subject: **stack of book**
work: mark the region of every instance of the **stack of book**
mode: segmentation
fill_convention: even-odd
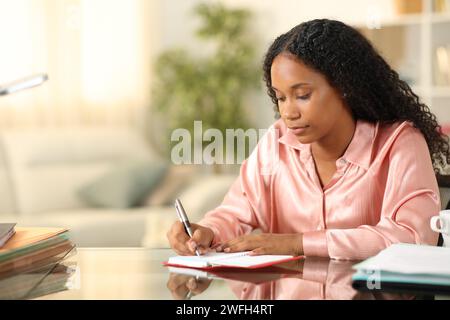
[[[0,223],[0,247],[1,249],[14,234],[15,232],[15,223]]]
[[[75,252],[75,246],[70,240],[68,230],[61,228],[16,228],[14,234],[10,239],[0,250],[0,299],[26,299],[67,289],[66,284],[68,279],[74,271],[73,266],[64,265],[64,261]]]
[[[433,11],[439,13],[446,13],[450,11],[450,0],[434,0],[433,5]]]

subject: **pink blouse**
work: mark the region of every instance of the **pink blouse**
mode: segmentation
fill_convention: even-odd
[[[216,235],[212,243],[224,242],[258,229],[265,233],[303,233],[303,253],[308,256],[319,256],[337,259],[363,259],[372,256],[393,243],[399,242],[436,245],[438,235],[429,228],[429,219],[440,211],[439,191],[426,142],[422,134],[409,122],[381,125],[358,120],[353,138],[343,156],[336,161],[337,170],[329,183],[323,189],[316,172],[310,144],[301,144],[280,119],[274,123],[262,138],[248,159],[243,162],[239,176],[232,186],[219,207],[207,213],[199,223],[212,229]]]

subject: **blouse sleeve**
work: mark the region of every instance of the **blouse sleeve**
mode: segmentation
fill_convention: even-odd
[[[255,229],[260,229],[264,232],[268,231],[268,224],[270,212],[270,205],[268,202],[268,191],[269,177],[274,164],[271,154],[276,155],[276,150],[278,143],[277,133],[272,126],[267,133],[263,136],[258,144],[247,160],[242,163],[240,170],[240,174],[231,187],[220,206],[206,213],[204,218],[198,224],[208,227],[214,231],[215,237],[213,240],[213,244],[227,241],[242,235],[248,234]]]
[[[337,259],[364,259],[374,255],[391,244],[400,242],[432,245],[436,245],[438,234],[432,231],[429,225],[430,218],[440,212],[440,206],[439,191],[427,145],[425,140],[419,130],[412,128],[401,132],[388,151],[385,165],[389,165],[380,221],[375,225],[362,225],[353,229],[329,229],[304,233],[303,238],[304,255],[325,256]]]

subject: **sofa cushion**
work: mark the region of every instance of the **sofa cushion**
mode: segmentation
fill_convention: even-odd
[[[183,205],[192,221],[198,221],[203,218],[204,214],[220,205],[233,183],[237,178],[237,176],[232,174],[224,174],[222,175],[199,175],[193,183],[181,193],[179,195],[179,199],[182,201]]]
[[[168,170],[163,179],[156,189],[152,192],[149,195],[145,200],[143,205],[148,206],[172,206],[176,198],[181,191],[189,185],[196,176],[199,170],[196,165],[172,165]]]
[[[46,128],[6,131],[2,133],[2,141],[7,165],[13,192],[16,210],[19,215],[25,215],[57,210],[78,209],[86,206],[77,195],[77,190],[84,185],[109,171],[120,162],[131,160],[152,160],[157,157],[148,146],[144,139],[134,129],[125,127],[69,127],[67,128]]]
[[[164,175],[167,169],[167,165],[163,162],[155,161],[152,162],[148,161],[131,161],[120,164],[93,181],[82,187],[78,190],[78,194],[83,201],[88,205],[92,207],[114,208],[118,209],[125,208],[130,208],[139,205],[143,200],[158,184]]]
[[[178,196],[182,202],[188,216],[191,222],[195,223],[202,219],[204,214],[220,205],[232,184],[237,179],[236,175],[229,174],[219,175],[202,175],[198,174],[195,178],[193,182],[182,192]],[[166,234],[172,225],[177,219],[176,213],[172,204],[167,210],[152,210],[152,214],[146,215],[146,235],[143,241],[143,246],[156,248],[169,247],[169,245]]]
[[[17,226],[24,227],[64,227],[69,229],[71,240],[79,247],[140,247],[146,231],[146,216],[164,211],[164,207],[160,209],[156,208],[111,209],[88,209],[57,211],[41,214],[37,217],[32,215],[22,216],[4,216],[4,221],[12,221],[17,222]]]

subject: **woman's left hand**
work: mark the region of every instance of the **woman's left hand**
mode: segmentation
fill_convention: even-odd
[[[251,251],[251,255],[262,255],[266,254],[281,255],[289,255],[298,256],[303,254],[302,234],[272,234],[264,233],[262,234],[252,234],[238,237],[223,244],[216,249],[218,251],[223,251],[228,253],[246,251]]]

